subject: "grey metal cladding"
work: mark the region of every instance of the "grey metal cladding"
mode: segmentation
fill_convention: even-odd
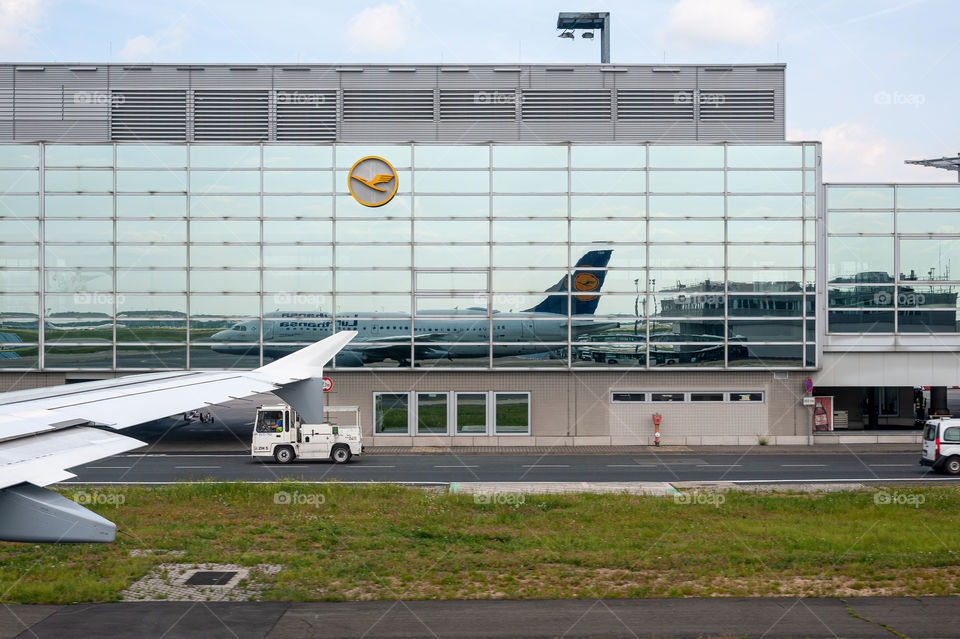
[[[0,141],[250,141],[524,141],[543,142],[784,140],[784,65],[544,65],[492,64],[390,65],[92,64],[0,64]]]

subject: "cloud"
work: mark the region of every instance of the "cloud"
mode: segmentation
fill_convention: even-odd
[[[787,134],[787,140],[822,141],[822,175],[825,182],[951,182],[955,181],[955,173],[904,164],[904,160],[926,157],[931,152],[915,148],[907,142],[892,141],[883,135],[860,124],[849,122],[842,123],[822,129],[790,129]]]
[[[150,35],[141,34],[127,40],[119,55],[122,60],[133,62],[150,61],[155,61],[179,49],[187,37],[187,19],[185,15],[181,15],[173,24]]]
[[[44,11],[44,3],[40,0],[0,0],[0,53],[13,53],[29,45],[32,40],[32,35]]]
[[[349,20],[347,34],[350,50],[370,52],[395,51],[404,48],[414,26],[419,23],[419,16],[413,4],[407,0],[400,0],[394,3],[387,3],[363,9]]]
[[[667,24],[657,32],[657,38],[661,44],[682,49],[689,49],[705,45],[751,45],[762,44],[770,38],[775,25],[774,9],[769,5],[759,5],[749,0],[679,0],[670,10]]]

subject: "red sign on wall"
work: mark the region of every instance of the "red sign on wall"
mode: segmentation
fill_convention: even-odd
[[[833,397],[815,397],[812,428],[814,432],[826,432],[833,431],[833,427],[832,414],[833,414],[832,405]]]

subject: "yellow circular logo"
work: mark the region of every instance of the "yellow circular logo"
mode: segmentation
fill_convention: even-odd
[[[397,192],[398,184],[397,172],[387,160],[376,156],[370,156],[359,159],[351,168],[348,175],[348,189],[356,201],[365,206],[372,207],[379,207],[390,201]]]
[[[599,287],[600,281],[598,277],[592,273],[588,272],[580,272],[575,275],[573,281],[573,288],[577,291],[594,291]],[[596,298],[596,295],[575,295],[574,297],[581,301],[588,301]]]

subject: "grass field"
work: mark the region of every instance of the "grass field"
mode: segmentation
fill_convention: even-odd
[[[881,491],[816,494],[703,494],[687,500],[619,495],[502,496],[480,504],[471,496],[431,493],[403,487],[287,484],[256,485],[236,483],[143,487],[81,487],[61,493],[102,504],[91,508],[119,524],[117,542],[103,545],[59,545],[0,544],[0,602],[58,603],[115,600],[121,590],[165,560],[161,555],[130,557],[133,549],[185,550],[177,562],[272,563],[284,566],[268,585],[263,598],[283,600],[344,600],[414,598],[483,598],[926,595],[960,594],[960,488],[900,486]]]

